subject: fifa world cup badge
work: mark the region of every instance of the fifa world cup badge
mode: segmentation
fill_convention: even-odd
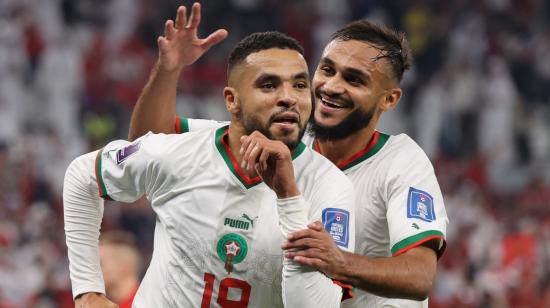
[[[229,233],[220,238],[217,244],[217,253],[220,259],[225,262],[224,268],[229,275],[233,270],[233,265],[242,262],[246,256],[248,248],[246,240],[241,236],[237,234],[233,233]]]

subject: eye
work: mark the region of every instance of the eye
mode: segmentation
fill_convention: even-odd
[[[260,85],[260,88],[265,89],[273,89],[275,88],[275,84],[271,82],[265,82]]]
[[[345,79],[348,83],[354,86],[360,86],[365,84],[364,80],[357,76],[349,75],[351,76],[347,76]]]
[[[326,76],[327,75],[333,75],[334,73],[334,71],[332,67],[326,66],[321,66],[320,69],[320,71],[324,72]]]
[[[302,82],[298,82],[295,84],[295,88],[302,89],[307,89],[309,86],[307,82],[303,81]]]

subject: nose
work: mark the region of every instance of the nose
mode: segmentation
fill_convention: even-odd
[[[344,91],[343,80],[336,75],[333,76],[329,77],[325,79],[325,81],[322,87],[322,88],[328,95],[337,94],[342,94]]]
[[[284,85],[281,89],[279,98],[277,104],[277,106],[289,108],[295,105],[296,105],[297,101],[294,92],[296,91],[292,85]]]

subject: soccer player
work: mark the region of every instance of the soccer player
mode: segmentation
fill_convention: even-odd
[[[344,302],[343,306],[362,307],[426,307],[435,276],[437,260],[445,248],[445,235],[448,221],[441,192],[431,163],[420,147],[406,134],[391,136],[375,130],[382,113],[394,109],[403,94],[399,84],[405,70],[411,66],[411,51],[403,34],[367,21],[356,21],[347,25],[333,34],[329,43],[325,48],[313,78],[313,88],[315,96],[315,110],[311,125],[314,138],[307,136],[302,141],[336,164],[354,182],[357,204],[356,254],[347,253],[334,246],[324,230],[317,224],[311,224],[308,229],[291,235],[285,249],[302,248],[299,252],[287,252],[288,257],[321,270],[330,277],[351,283],[359,288],[353,299]],[[169,74],[162,63],[169,63],[168,59],[177,59],[176,52],[163,52],[168,45],[176,46],[178,41],[164,40],[159,45],[161,52],[160,70],[155,71],[134,109],[129,137],[134,138],[149,130],[169,133],[192,131],[222,124],[212,121],[181,118],[175,116],[176,87],[166,87],[160,81],[178,77],[179,72]],[[154,99],[161,89],[166,96]]]
[[[224,91],[224,99],[231,118],[229,125],[181,135],[162,135],[148,134],[131,143],[121,140],[110,143],[101,150],[80,156],[71,163],[65,176],[64,195],[65,224],[73,291],[77,306],[95,307],[112,304],[104,297],[104,287],[97,256],[97,239],[102,214],[101,197],[126,202],[132,201],[146,194],[157,216],[154,250],[151,262],[134,299],[133,307],[283,307],[339,307],[344,288],[320,272],[284,258],[281,244],[289,233],[306,228],[308,222],[321,221],[339,247],[352,251],[354,244],[354,193],[352,184],[343,173],[322,156],[300,142],[311,110],[311,91],[307,66],[303,57],[303,50],[295,40],[276,32],[252,34],[241,41],[232,52],[228,66],[228,86]],[[175,26],[183,30],[185,22],[181,14]],[[197,12],[190,18],[193,25]]]

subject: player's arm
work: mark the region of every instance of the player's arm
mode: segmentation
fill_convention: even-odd
[[[116,141],[109,144],[102,150],[89,153],[76,158],[67,169],[64,180],[63,199],[66,242],[68,249],[70,275],[73,294],[77,307],[107,307],[101,305],[106,303],[104,296],[105,288],[99,260],[98,243],[103,212],[103,202],[101,197],[126,202],[135,201],[145,193],[146,187],[146,172],[155,168],[148,168],[148,158],[140,150],[141,144],[139,140],[131,145],[126,141]]]
[[[326,257],[327,253],[321,251],[331,251],[333,255],[338,255],[336,248],[327,238],[324,230],[317,225],[310,225],[308,229],[293,233],[284,248],[303,247],[308,248],[302,251],[286,253],[298,262],[317,268],[333,278],[345,281],[369,292],[386,297],[425,300],[432,288],[436,271],[437,257],[442,254],[445,247],[444,235],[448,221],[442,198],[432,166],[426,156],[414,155],[414,151],[403,151],[410,157],[396,161],[388,168],[388,173],[381,188],[380,194],[385,195],[387,200],[387,209],[386,216],[389,228],[392,256],[384,258],[372,258],[346,252],[342,253],[340,259]],[[419,214],[412,210],[419,208],[418,202],[424,202],[423,213]],[[424,201],[420,200],[422,194]]]
[[[227,31],[222,29],[215,31],[206,38],[200,40],[197,35],[197,30],[201,18],[200,3],[193,3],[191,14],[188,19],[185,5],[178,8],[175,22],[168,20],[165,24],[165,35],[158,38],[159,58],[151,73],[150,77],[139,98],[133,111],[130,123],[129,140],[134,140],[150,131],[157,133],[172,133],[176,132],[174,124],[176,120],[176,92],[178,80],[184,67],[193,63],[205,53],[209,48],[225,39]]]
[[[308,205],[302,196],[295,179],[290,150],[285,144],[279,141],[270,140],[258,132],[241,138],[242,146],[241,150],[243,154],[242,167],[249,170],[256,170],[262,179],[277,195],[277,207],[280,227],[284,236],[290,233],[304,228],[308,221]],[[322,273],[285,258],[283,262],[283,301],[286,307],[339,307],[342,296],[342,290]]]

